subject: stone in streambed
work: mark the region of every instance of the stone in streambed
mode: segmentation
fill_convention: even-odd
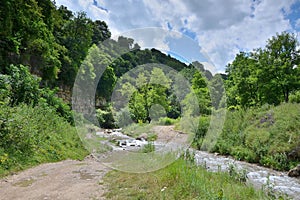
[[[300,163],[299,165],[289,171],[288,174],[289,177],[300,177]]]

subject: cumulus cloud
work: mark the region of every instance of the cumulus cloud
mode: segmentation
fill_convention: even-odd
[[[191,0],[187,1],[177,0],[167,0],[163,1],[157,0],[118,0],[114,1],[104,0],[57,0],[57,3],[66,5],[73,10],[84,10],[94,19],[98,19],[105,20],[113,34],[120,34],[132,29],[150,27],[162,27],[168,30],[177,31],[192,37],[198,42],[201,48],[198,52],[206,55],[206,60],[215,65],[218,71],[223,71],[226,64],[234,59],[234,56],[240,51],[248,51],[254,48],[263,47],[267,39],[279,32],[293,29],[287,16],[291,11],[291,7],[297,0],[229,0],[223,1],[201,0]],[[132,35],[141,46],[148,47],[150,41],[158,47],[172,51],[172,44],[165,37],[171,37],[164,34],[158,39],[151,41],[151,37],[147,37],[147,41],[137,36]],[[296,27],[300,26],[299,19],[296,23]],[[186,49],[187,53],[190,50]]]
[[[207,54],[211,60],[219,70],[224,69],[225,65],[232,60],[238,51],[242,50],[246,51],[263,46],[266,40],[277,32],[281,32],[290,29],[290,25],[289,20],[284,17],[290,12],[290,8],[294,1],[290,0],[285,1],[275,0],[263,0],[259,1],[247,0],[239,1],[241,0],[215,1],[205,0],[201,1],[195,0],[187,1],[171,0],[167,1],[160,7],[160,0],[144,0],[145,4],[151,9],[153,14],[157,14],[155,19],[160,21],[162,26],[166,25],[164,20],[168,20],[178,31],[182,26],[196,33],[196,37],[201,47]]]

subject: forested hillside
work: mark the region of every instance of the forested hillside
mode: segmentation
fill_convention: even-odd
[[[110,100],[111,94],[116,83],[126,72],[140,65],[149,63],[166,65],[183,74],[198,92],[199,101],[209,115],[211,105],[208,100],[208,91],[206,81],[193,65],[187,65],[155,49],[142,49],[133,39],[120,36],[116,41],[109,38],[111,34],[105,22],[99,20],[93,21],[83,12],[74,13],[63,6],[58,7],[51,1],[37,0],[23,1],[10,0],[0,2],[0,28],[0,67],[0,100],[1,104],[0,119],[0,136],[1,140],[0,151],[1,173],[22,168],[43,162],[63,159],[68,157],[75,158],[82,158],[86,153],[75,131],[73,115],[70,106],[70,97],[75,79],[79,70],[86,70],[87,76],[90,81],[94,80],[100,65],[104,63],[106,67],[105,71],[99,82],[96,93],[97,117],[102,128],[112,128],[117,126],[114,119]],[[180,118],[180,109],[175,95],[170,93],[170,89],[157,85],[147,85],[135,93],[130,102],[130,111],[132,119],[136,122],[145,123],[150,117],[149,110],[153,104],[163,104],[169,118]],[[194,65],[201,69],[211,80],[212,76],[200,63],[195,62]],[[165,76],[164,72],[155,67],[153,74]],[[111,44],[110,48],[104,44]]]
[[[22,168],[43,162],[52,161],[68,158],[83,158],[87,153],[77,135],[74,124],[73,113],[70,108],[72,91],[76,77],[79,71],[86,74],[86,81],[94,82],[102,69],[98,66],[105,66],[105,70],[97,84],[96,93],[96,116],[102,128],[114,128],[127,125],[128,114],[134,123],[146,124],[163,115],[166,121],[173,122],[182,117],[182,104],[191,118],[190,123],[197,119],[199,126],[194,127],[193,147],[201,149],[211,122],[211,113],[227,110],[227,117],[222,131],[212,151],[233,155],[237,158],[284,170],[294,166],[300,159],[300,130],[298,124],[300,117],[299,107],[300,99],[300,61],[299,46],[296,36],[288,32],[278,33],[267,41],[265,47],[248,52],[240,52],[231,63],[227,65],[225,74],[212,74],[198,61],[186,64],[156,49],[143,49],[131,38],[120,36],[115,40],[111,39],[111,33],[106,23],[100,20],[93,21],[83,12],[74,13],[64,6],[57,7],[51,0],[8,0],[0,2],[0,156],[0,173]],[[171,86],[176,80],[175,75],[159,68],[160,64],[170,67],[187,80],[191,89],[186,97],[179,99],[179,95],[173,92]],[[122,83],[119,93],[130,97],[127,107],[115,111],[110,101],[117,82]],[[145,64],[153,64],[150,72],[140,68],[134,79],[128,76],[127,72]],[[164,85],[155,84],[155,79],[164,82]],[[198,114],[194,108],[195,104],[200,109]],[[137,89],[133,86],[146,83]],[[185,123],[177,126],[184,129]],[[89,118],[89,113],[84,117]]]

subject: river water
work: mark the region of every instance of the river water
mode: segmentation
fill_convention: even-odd
[[[195,153],[195,161],[197,165],[203,166],[209,171],[215,172],[222,171],[228,171],[229,165],[234,165],[238,171],[242,170],[246,170],[247,182],[252,184],[257,189],[267,188],[273,193],[278,195],[283,194],[288,195],[289,198],[297,200],[300,200],[300,179],[288,177],[286,172],[282,172],[273,170],[272,169],[241,161],[234,160],[233,158],[229,157],[222,156],[206,152],[189,149]],[[115,134],[122,138],[134,140],[134,139],[127,136],[120,132],[118,132],[113,134]],[[116,151],[121,151],[125,150],[123,147],[118,147],[114,146],[113,149]],[[153,143],[158,147],[158,149],[165,145],[160,142]],[[125,149],[129,150],[132,148],[128,147]]]
[[[221,156],[206,152],[200,151],[195,151],[195,160],[198,165],[205,166],[208,171],[216,172],[220,170],[223,171],[228,171],[228,166],[231,164],[235,165],[238,170],[246,170],[247,174],[247,181],[253,184],[255,188],[260,189],[267,186],[272,190],[278,193],[286,194],[293,199],[300,200],[300,179],[288,177],[286,172],[281,172],[277,171],[257,165],[235,160],[229,157]]]

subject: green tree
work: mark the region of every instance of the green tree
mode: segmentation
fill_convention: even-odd
[[[258,92],[257,73],[257,64],[256,60],[250,57],[250,55],[243,52],[238,54],[233,62],[227,66],[226,71],[229,75],[226,83],[226,87],[228,99],[228,104],[231,106],[236,106],[247,107],[255,105],[257,102],[258,95],[257,90]]]
[[[244,108],[254,106],[260,106],[266,103],[277,105],[284,101],[288,103],[290,94],[300,89],[300,81],[299,56],[298,43],[295,35],[285,32],[282,33],[277,35],[268,40],[266,47],[263,49],[257,49],[249,53],[244,53],[242,52],[237,55],[233,62],[226,67],[226,71],[228,75],[228,79],[226,81],[227,102],[229,106],[237,108],[242,107]]]
[[[269,68],[268,72],[264,70],[261,72],[269,73],[273,75],[270,79],[269,83],[274,83],[273,87],[274,87],[279,91],[281,91],[281,96],[285,102],[289,102],[289,96],[291,92],[299,88],[300,84],[300,72],[298,67],[300,59],[297,39],[295,35],[287,32],[282,33],[277,35],[268,40],[265,51],[266,51],[269,61],[270,66],[264,66],[263,70],[264,69]]]
[[[198,102],[201,114],[210,114],[211,112],[211,103],[209,91],[205,78],[202,76],[201,72],[197,71],[194,75],[192,81],[192,88],[194,93],[197,97],[198,98]]]
[[[13,65],[11,65],[6,69],[8,70],[8,74],[9,94],[8,93],[9,98],[9,102],[10,106],[15,106],[21,103],[24,103],[35,106],[38,102],[40,97],[40,93],[39,84],[41,79],[36,76],[31,75],[29,71],[28,67],[21,65],[17,66]],[[2,82],[1,85],[3,84]]]
[[[151,74],[147,73],[147,70],[141,70],[137,75],[136,79],[131,79],[125,76],[126,81],[122,80],[123,83],[121,91],[122,95],[129,99],[129,110],[131,114],[132,119],[137,122],[139,121],[142,122],[150,121],[150,111],[152,106],[157,105],[161,105],[167,113],[170,109],[170,102],[168,96],[168,92],[170,85],[170,81],[163,72],[160,68],[154,67],[151,72]]]
[[[52,21],[44,21],[48,15],[50,16],[54,9],[54,7],[50,5],[48,1],[42,4],[39,1],[33,0],[24,1],[26,0],[9,0],[1,2],[0,7],[0,26],[2,27],[0,33],[0,56],[1,71],[6,73],[6,67],[10,64],[20,64],[29,65],[31,71],[37,75],[41,76],[46,84],[52,81],[56,78],[61,66],[59,59],[58,46],[52,33]]]
[[[62,30],[64,37],[61,37],[60,43],[67,49],[66,53],[67,59],[62,59],[63,63],[61,71],[59,75],[59,81],[67,85],[72,86],[74,82],[78,70],[82,62],[88,53],[88,51],[92,44],[93,27],[90,23],[90,18],[89,20],[84,12],[78,12],[74,19],[66,21],[66,22]]]

